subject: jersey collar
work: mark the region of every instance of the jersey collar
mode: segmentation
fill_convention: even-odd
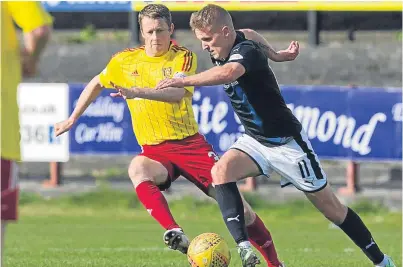
[[[240,31],[236,31],[236,38],[232,47],[231,50],[238,44],[246,40],[244,33]],[[228,61],[231,54],[231,52],[227,57],[227,58],[223,60],[219,60],[215,59],[212,57],[211,58],[213,62],[214,63],[218,62],[222,64],[227,62]]]
[[[157,57],[148,56],[146,53],[146,52],[144,49],[143,57],[147,59],[147,61],[156,62],[160,62],[169,58],[171,53],[172,46],[173,46],[172,42],[170,42],[169,48],[167,52],[161,56]]]

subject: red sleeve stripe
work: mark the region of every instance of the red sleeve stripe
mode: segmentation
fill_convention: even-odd
[[[189,52],[189,59],[186,70],[185,71],[187,72],[191,70],[193,61],[193,53],[191,52]]]
[[[175,52],[177,52],[174,50],[180,51],[182,51],[186,52],[184,56],[184,61],[182,67],[182,71],[186,72],[190,70],[192,66],[193,57],[193,53],[189,50],[183,47],[178,46],[174,45],[172,47]]]
[[[184,57],[184,61],[182,67],[182,71],[186,71],[186,69],[188,65],[189,57],[189,53],[191,52],[186,52]]]

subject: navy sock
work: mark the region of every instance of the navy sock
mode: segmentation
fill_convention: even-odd
[[[245,225],[244,210],[242,199],[236,183],[237,182],[231,182],[225,184],[215,185],[216,195],[216,199],[218,203],[224,220],[227,227],[234,239],[237,244],[238,244],[244,241],[248,241],[248,237],[247,232]]]
[[[382,262],[384,255],[380,250],[378,246],[375,242],[369,230],[365,225],[358,215],[352,210],[348,207],[348,212],[346,217],[343,223],[338,226],[349,236],[351,240],[353,240],[356,245],[361,248],[367,257],[375,264]]]

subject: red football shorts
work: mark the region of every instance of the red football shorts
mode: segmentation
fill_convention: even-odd
[[[167,141],[157,145],[143,145],[143,151],[140,155],[145,156],[153,160],[160,162],[168,171],[169,176],[168,180],[165,184],[159,185],[160,190],[165,190],[169,188],[172,182],[176,180],[181,175],[201,189],[204,193],[208,194],[208,189],[212,182],[211,170],[214,164],[218,161],[218,157],[211,146],[202,135],[197,134],[181,140]]]
[[[17,219],[18,192],[17,178],[18,176],[18,171],[16,162],[8,160],[1,158],[1,216],[1,220],[12,221],[18,220]]]

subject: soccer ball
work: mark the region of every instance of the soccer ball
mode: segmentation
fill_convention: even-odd
[[[230,251],[227,244],[223,238],[217,234],[213,233],[203,233],[192,240],[189,246],[187,255],[189,263],[193,267],[228,267],[230,263],[231,256]]]

